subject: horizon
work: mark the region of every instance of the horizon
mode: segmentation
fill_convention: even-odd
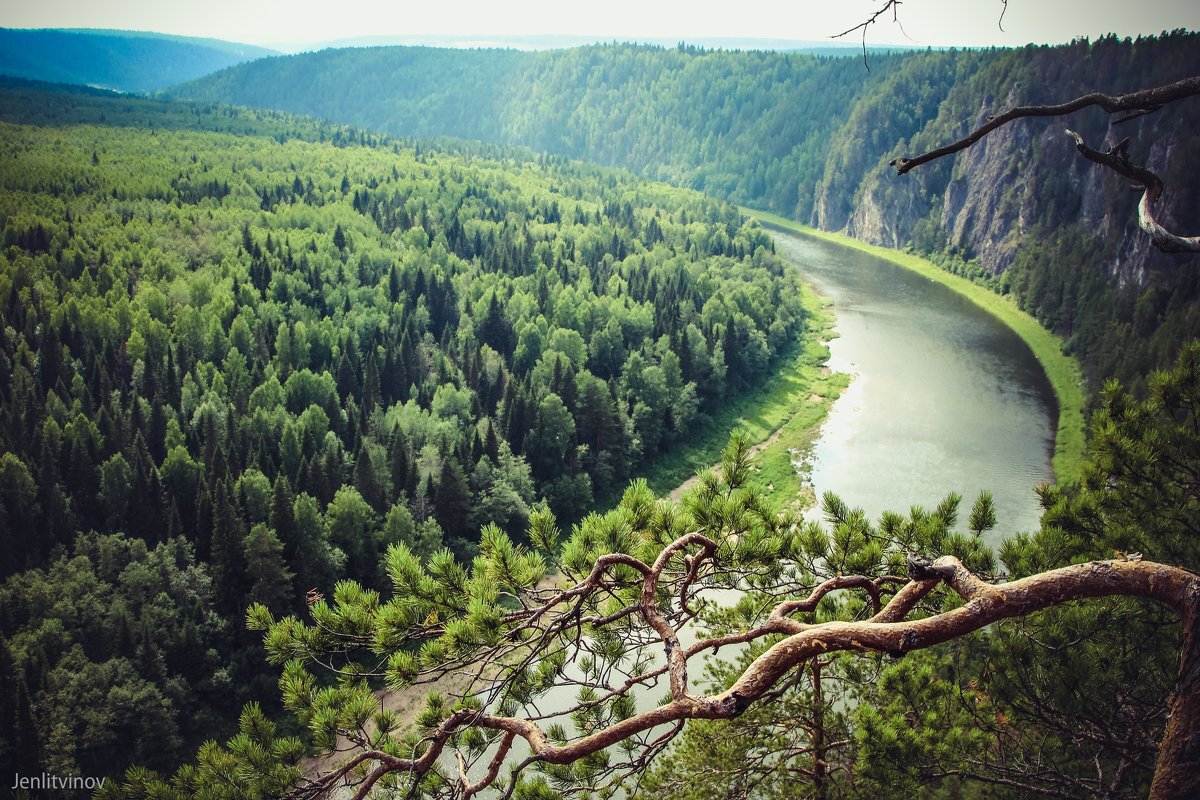
[[[632,0],[613,0],[604,7],[563,7],[548,0],[524,0],[503,6],[472,0],[435,7],[411,8],[381,0],[347,0],[335,8],[308,0],[286,3],[276,0],[213,0],[203,5],[168,5],[146,0],[124,0],[109,4],[85,4],[75,0],[49,0],[38,5],[9,10],[0,21],[0,26],[17,29],[86,29],[208,38],[288,52],[366,39],[450,39],[487,42],[496,39],[577,38],[598,42],[695,42],[699,40],[751,40],[810,43],[815,46],[861,46],[862,36],[858,30],[836,36],[869,18],[879,8],[879,0],[854,2],[832,7],[793,8],[784,13],[770,0],[748,0],[731,16],[727,6],[707,2],[686,4],[673,0],[650,7]],[[888,13],[866,29],[867,47],[1019,47],[1028,44],[1061,44],[1083,37],[1094,39],[1112,33],[1121,38],[1154,35],[1177,29],[1200,30],[1200,5],[1172,0],[1147,0],[1134,6],[1122,0],[1078,0],[1050,5],[1018,0],[977,3],[968,8],[953,0],[916,0],[901,7],[897,24]]]

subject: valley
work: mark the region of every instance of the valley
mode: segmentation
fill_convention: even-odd
[[[527,51],[398,46],[332,48],[286,55],[215,40],[119,31],[1,31],[0,110],[0,771],[106,777],[97,799],[391,797],[859,798],[897,791],[940,798],[1051,796],[1180,799],[1154,784],[1188,772],[1175,758],[1190,723],[1195,583],[1200,310],[1197,255],[1153,249],[1135,222],[1136,197],[1071,147],[1059,120],[1014,122],[958,156],[897,176],[887,161],[949,142],[1005,106],[1160,84],[1197,72],[1195,31],[1011,48],[880,48],[786,53],[620,43]],[[1174,228],[1200,217],[1198,102],[1187,98],[1120,123],[1092,108],[1069,121],[1089,141],[1156,169],[1168,187],[1162,213]]]

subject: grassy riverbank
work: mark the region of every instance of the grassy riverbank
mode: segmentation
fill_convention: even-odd
[[[1032,317],[1018,308],[1011,298],[999,295],[973,282],[945,271],[926,259],[897,250],[871,245],[841,234],[819,231],[771,213],[743,208],[744,213],[768,224],[871,254],[923,275],[954,290],[998,318],[1026,342],[1044,369],[1057,399],[1059,412],[1053,461],[1054,476],[1061,483],[1073,481],[1079,477],[1085,454],[1085,421],[1083,413],[1085,398],[1081,372],[1075,359],[1063,352],[1061,340],[1045,329]]]
[[[758,479],[769,491],[771,497],[782,504],[800,499],[805,503],[812,503],[811,490],[803,493],[801,481],[792,465],[792,452],[805,450],[811,445],[831,405],[849,383],[849,376],[830,372],[825,366],[830,351],[822,342],[832,336],[833,316],[823,300],[809,286],[804,286],[802,300],[809,319],[804,338],[764,384],[751,392],[728,400],[719,413],[700,429],[689,434],[687,443],[660,457],[645,475],[650,487],[659,495],[673,494],[695,476],[716,464],[732,429],[745,429],[756,444]]]

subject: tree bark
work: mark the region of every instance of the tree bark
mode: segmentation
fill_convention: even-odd
[[[1200,627],[1196,624],[1200,613],[1200,591],[1193,590],[1191,613],[1184,615],[1184,640],[1182,650],[1178,685],[1169,707],[1169,716],[1161,744],[1150,795],[1150,800],[1195,800],[1200,797]]]
[[[825,718],[825,704],[822,683],[822,667],[820,659],[813,659],[811,663],[811,673],[813,684],[814,723],[812,732],[814,797],[818,800],[826,800],[828,793],[827,780],[828,776],[827,751],[824,722]]]
[[[1068,129],[1065,133],[1074,140],[1078,151],[1091,161],[1105,167],[1130,180],[1142,188],[1143,192],[1138,208],[1139,226],[1150,236],[1153,243],[1164,252],[1200,252],[1200,236],[1184,236],[1172,233],[1159,223],[1154,212],[1154,207],[1164,191],[1164,185],[1158,175],[1148,169],[1133,164],[1129,161],[1126,151],[1129,140],[1125,140],[1108,152],[1101,152],[1089,147],[1078,133]]]

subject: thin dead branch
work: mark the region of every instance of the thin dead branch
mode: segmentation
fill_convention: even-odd
[[[1200,76],[1194,76],[1165,85],[1119,95],[1111,95],[1094,92],[1060,104],[1015,107],[987,119],[984,124],[957,141],[913,157],[901,156],[890,162],[899,175],[945,156],[957,153],[975,144],[991,132],[1017,119],[1062,116],[1090,107],[1098,107],[1110,114],[1122,114],[1113,124],[1155,112],[1165,105],[1200,94]],[[1166,252],[1200,252],[1200,236],[1178,236],[1164,228],[1155,218],[1154,207],[1164,191],[1164,184],[1156,174],[1143,167],[1132,164],[1128,157],[1128,137],[1105,154],[1087,146],[1079,134],[1068,129],[1067,134],[1073,138],[1080,153],[1093,162],[1101,165],[1132,181],[1144,191],[1138,209],[1139,226],[1150,235],[1155,246]]]

